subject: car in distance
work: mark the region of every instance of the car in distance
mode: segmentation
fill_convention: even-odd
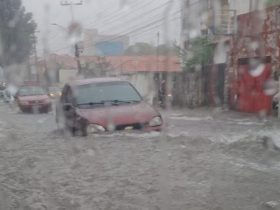
[[[50,97],[54,99],[57,98],[59,98],[61,95],[61,88],[60,87],[52,86],[48,88],[48,92]]]
[[[34,85],[26,85],[20,87],[16,95],[16,101],[19,107],[22,112],[28,112],[37,110],[41,112],[49,112],[51,109],[51,102],[48,95],[47,91],[42,87]]]
[[[73,81],[65,85],[62,91],[62,95],[59,103],[56,109],[56,120],[58,125],[70,130],[73,135],[81,135],[85,136],[91,133],[121,130],[133,130],[156,131],[160,131],[163,123],[160,113],[144,101],[134,86],[127,81],[125,81],[115,78],[97,78],[93,79],[85,79]]]

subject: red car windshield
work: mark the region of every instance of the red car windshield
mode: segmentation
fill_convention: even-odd
[[[76,91],[75,96],[76,94],[76,103],[79,105],[93,104],[97,104],[105,102],[140,102],[141,98],[137,91],[130,84],[126,82],[109,82],[111,83],[90,84],[78,86],[75,90]]]
[[[29,87],[23,87],[19,89],[18,94],[20,96],[28,96],[41,95],[45,95],[47,94],[45,90],[41,87],[31,86],[27,86]]]

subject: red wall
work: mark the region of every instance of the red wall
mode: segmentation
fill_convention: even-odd
[[[239,111],[256,113],[261,111],[270,112],[272,108],[272,96],[268,96],[264,94],[263,88],[266,81],[270,78],[271,74],[271,68],[270,64],[265,64],[263,72],[259,76],[255,77],[250,74],[248,65],[240,65],[238,71],[238,79],[232,87],[233,89],[231,97],[237,96],[237,100],[235,106]],[[231,98],[231,102],[233,103],[233,98]]]

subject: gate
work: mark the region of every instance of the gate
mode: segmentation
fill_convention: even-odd
[[[259,66],[256,73],[250,73],[250,68],[248,62],[249,59],[243,59],[239,61],[238,70],[238,78],[232,81],[231,98],[230,102],[232,106],[236,108],[238,111],[256,113],[263,111],[269,113],[272,109],[272,96],[265,95],[263,90],[265,82],[271,77],[271,67],[270,63],[264,62]]]

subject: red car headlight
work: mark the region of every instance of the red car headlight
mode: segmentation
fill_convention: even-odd
[[[163,122],[161,117],[160,116],[156,116],[158,117],[154,117],[149,123],[149,126],[152,127],[161,126]]]
[[[89,133],[94,133],[105,132],[106,130],[103,126],[96,124],[89,124],[87,127],[88,134]]]

